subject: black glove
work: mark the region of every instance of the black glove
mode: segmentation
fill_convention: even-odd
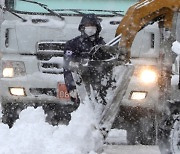
[[[94,47],[93,48],[90,53],[90,59],[97,60],[105,60],[110,59],[113,55],[109,50],[107,47],[109,46],[102,45],[98,45]]]

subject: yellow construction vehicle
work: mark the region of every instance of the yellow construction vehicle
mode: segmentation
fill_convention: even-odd
[[[161,144],[159,144],[169,148],[171,153],[169,135],[173,127],[175,120],[171,117],[175,113],[179,113],[177,102],[180,100],[178,83],[173,88],[171,84],[171,80],[173,73],[172,68],[175,54],[171,51],[172,43],[179,38],[180,34],[176,27],[180,22],[179,18],[180,14],[180,0],[142,0],[129,8],[123,19],[121,21],[116,31],[116,38],[110,44],[116,45],[118,44],[119,51],[126,53],[126,62],[132,63],[135,67],[134,73],[131,78],[125,94],[120,104],[120,112],[116,115],[116,119],[114,122],[113,127],[123,128],[127,130],[127,139],[130,144],[134,144],[138,143],[145,144],[153,144],[157,143],[157,138],[158,132],[161,134],[159,139]],[[150,31],[147,30],[151,37],[151,42],[139,42],[141,45],[149,43],[151,48],[145,53],[136,54],[131,52],[134,40],[138,33],[142,33],[142,30],[149,26]],[[167,120],[170,115],[171,123],[169,123],[168,131],[161,123],[163,119]],[[107,120],[112,114],[107,111],[104,115],[102,122]],[[178,142],[177,138],[174,142],[173,138],[171,141],[176,144],[175,148],[178,149]],[[166,100],[170,100],[175,103],[171,103],[171,108],[169,108],[169,101]],[[166,130],[169,134],[163,135]],[[155,49],[156,44],[160,45]],[[151,25],[156,25],[151,29]],[[161,152],[163,151],[160,145]],[[159,127],[161,131],[158,131]]]
[[[180,41],[180,0],[142,0],[134,5],[130,7],[124,17],[121,21],[118,27],[116,32],[116,36],[120,38],[119,48],[128,54],[126,54],[127,61],[131,61],[135,66],[135,70],[129,85],[132,86],[127,89],[128,94],[130,91],[128,89],[131,89],[131,93],[132,94],[134,88],[134,92],[146,92],[146,97],[141,95],[136,96],[139,97],[143,97],[143,99],[141,100],[137,98],[137,101],[130,101],[131,97],[127,95],[124,96],[120,109],[120,113],[116,119],[123,118],[124,121],[129,121],[125,118],[131,118],[129,125],[126,127],[128,132],[128,139],[130,143],[134,143],[139,140],[142,143],[153,143],[148,141],[147,137],[151,137],[149,141],[154,138],[159,137],[159,141],[160,149],[163,154],[174,154],[179,152],[179,123],[179,112],[180,114],[179,106],[180,98],[179,94],[180,90],[180,78],[177,80],[175,85],[172,85],[171,80],[173,74],[173,70],[174,54],[171,50],[172,44],[175,40]],[[154,109],[151,108],[153,113],[150,114],[151,118],[154,113],[154,120],[153,124],[154,130],[152,129],[146,134],[143,133],[147,132],[142,129],[137,129],[143,127],[137,126],[142,118],[145,110],[139,108],[141,104],[136,106],[137,111],[133,113],[133,107],[126,107],[132,103],[148,103],[148,90],[144,88],[149,86],[142,86],[139,81],[141,76],[138,77],[138,72],[142,67],[147,68],[152,70],[156,70],[157,77],[156,84],[159,90],[151,92],[159,99],[153,99],[156,97],[150,97],[151,101],[155,101],[154,104]],[[158,23],[159,35],[159,53],[154,57],[155,63],[149,65],[148,61],[152,56],[133,57],[131,50],[134,38],[136,37],[136,34],[149,24],[153,24],[154,22]],[[144,63],[141,62],[143,58],[147,61]],[[126,101],[128,105],[124,105],[123,101]],[[139,114],[142,117],[135,119]],[[146,81],[151,79],[146,76]],[[153,83],[149,83],[151,88]],[[133,85],[137,87],[132,87]],[[141,101],[145,99],[146,101]],[[149,118],[148,116],[145,120]],[[180,73],[176,72],[178,74]]]

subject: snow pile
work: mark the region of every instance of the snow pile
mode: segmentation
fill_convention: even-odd
[[[126,140],[127,134],[126,130],[121,129],[117,130],[119,129],[111,129],[111,131],[110,131],[106,140],[106,143],[109,144],[117,144],[115,145],[120,144],[124,144],[122,145],[127,144],[127,138]]]
[[[7,125],[0,123],[0,154],[59,154],[84,154],[91,150],[90,154],[95,154],[94,150],[95,151],[103,145],[102,141],[102,137],[99,131],[96,128],[95,130],[96,120],[90,103],[84,103],[86,104],[81,104],[77,111],[72,113],[72,119],[68,126],[62,125],[56,126],[54,127],[45,122],[45,117],[43,109],[40,107],[36,109],[29,107],[25,110],[20,113],[20,118],[16,122],[13,127],[14,128],[9,129]]]
[[[177,54],[180,54],[180,42],[176,41],[173,43],[172,50],[173,51]]]
[[[179,72],[179,56],[177,56],[175,62],[175,63],[172,68],[174,73],[176,74],[172,76],[171,84],[174,86],[175,84],[175,87],[178,83],[179,79],[179,74],[178,76]],[[172,51],[179,55],[180,55],[180,42],[176,41],[174,43],[173,41]]]

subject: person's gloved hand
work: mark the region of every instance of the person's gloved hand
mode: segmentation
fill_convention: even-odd
[[[107,60],[113,57],[115,54],[115,53],[111,50],[115,48],[110,46],[104,45],[98,45],[94,47],[93,48],[90,53],[91,59],[100,61],[103,60]]]
[[[95,60],[96,58],[95,59],[97,52],[100,52],[97,50],[101,50],[99,49],[103,46],[101,45],[95,45],[91,50],[89,53],[89,57],[90,61],[91,59]]]
[[[72,71],[77,70],[79,69],[80,63],[78,62],[70,61],[69,64],[69,66]]]
[[[84,71],[88,68],[88,65],[89,59],[82,59],[79,61],[71,61],[69,62],[69,66],[72,71],[81,71],[79,72]]]

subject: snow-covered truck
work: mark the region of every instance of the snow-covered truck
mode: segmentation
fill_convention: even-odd
[[[44,110],[48,113],[48,118],[55,122],[66,120],[70,118],[69,114],[78,107],[70,101],[64,84],[63,71],[63,47],[66,41],[80,34],[78,28],[81,18],[84,13],[95,13],[101,21],[102,29],[101,34],[107,43],[114,38],[116,30],[123,17],[124,12],[128,7],[136,2],[131,0],[127,1],[110,1],[98,0],[89,1],[73,0],[69,1],[63,0],[59,1],[55,0],[40,0],[36,1],[24,0],[5,0],[1,2],[0,13],[0,37],[1,65],[0,92],[2,111],[2,121],[12,126],[13,121],[18,117],[18,113],[25,107],[31,105],[36,106],[43,106]],[[118,127],[126,129],[128,133],[128,139],[129,143],[133,143],[139,142],[148,144],[154,142],[155,136],[155,121],[159,105],[159,88],[158,79],[159,75],[158,71],[160,67],[159,63],[160,49],[160,33],[157,22],[143,29],[136,30],[138,33],[131,46],[131,61],[135,66],[135,71],[120,106],[120,112],[115,121],[113,127]],[[128,38],[133,35],[124,34]],[[127,30],[123,29],[124,33]]]
[[[122,14],[122,10],[127,11],[125,10],[136,1],[127,1],[125,6],[122,1],[80,1],[74,0],[70,1],[60,0],[62,1],[52,0],[39,0],[35,1],[25,0],[0,0],[0,51],[1,55],[0,64],[0,93],[2,112],[2,121],[12,126],[13,121],[18,118],[18,113],[25,107],[30,105],[37,106],[43,106],[45,111],[49,111],[48,115],[50,119],[54,117],[59,118],[67,118],[72,111],[76,109],[77,105],[72,103],[70,100],[64,84],[63,71],[62,64],[63,66],[63,49],[65,42],[79,35],[78,26],[84,13],[95,13],[101,21],[101,24],[103,28],[101,35],[104,37],[106,42],[110,41],[114,37],[116,28],[123,16]],[[49,113],[51,111],[54,113]]]
[[[1,65],[0,92],[2,111],[3,115],[1,119],[11,127],[13,122],[18,117],[18,113],[25,107],[30,105],[37,106],[42,106],[48,113],[48,118],[52,119],[56,122],[65,120],[69,117],[69,113],[76,109],[76,105],[70,101],[64,85],[63,71],[62,67],[63,63],[63,47],[66,41],[80,34],[77,29],[80,22],[81,18],[84,13],[96,13],[101,21],[102,29],[101,34],[107,43],[114,38],[116,30],[127,8],[136,2],[131,0],[127,1],[104,1],[99,0],[87,1],[74,0],[70,1],[40,0],[36,1],[22,0],[1,0],[0,16],[0,37]],[[114,124],[116,128],[120,121],[120,127],[128,130],[129,142],[135,142],[137,137],[142,138],[143,135],[144,140],[149,139],[149,133],[151,138],[154,136],[154,123],[156,107],[158,100],[157,66],[160,48],[160,35],[157,23],[153,24],[142,30],[138,33],[131,47],[131,61],[136,67],[135,73],[131,80],[120,108],[120,114]],[[140,78],[141,70],[150,70],[153,75],[152,83],[145,83],[150,80],[146,78],[149,74],[145,78]],[[137,133],[137,130],[143,130],[143,125],[148,125],[150,129]]]

